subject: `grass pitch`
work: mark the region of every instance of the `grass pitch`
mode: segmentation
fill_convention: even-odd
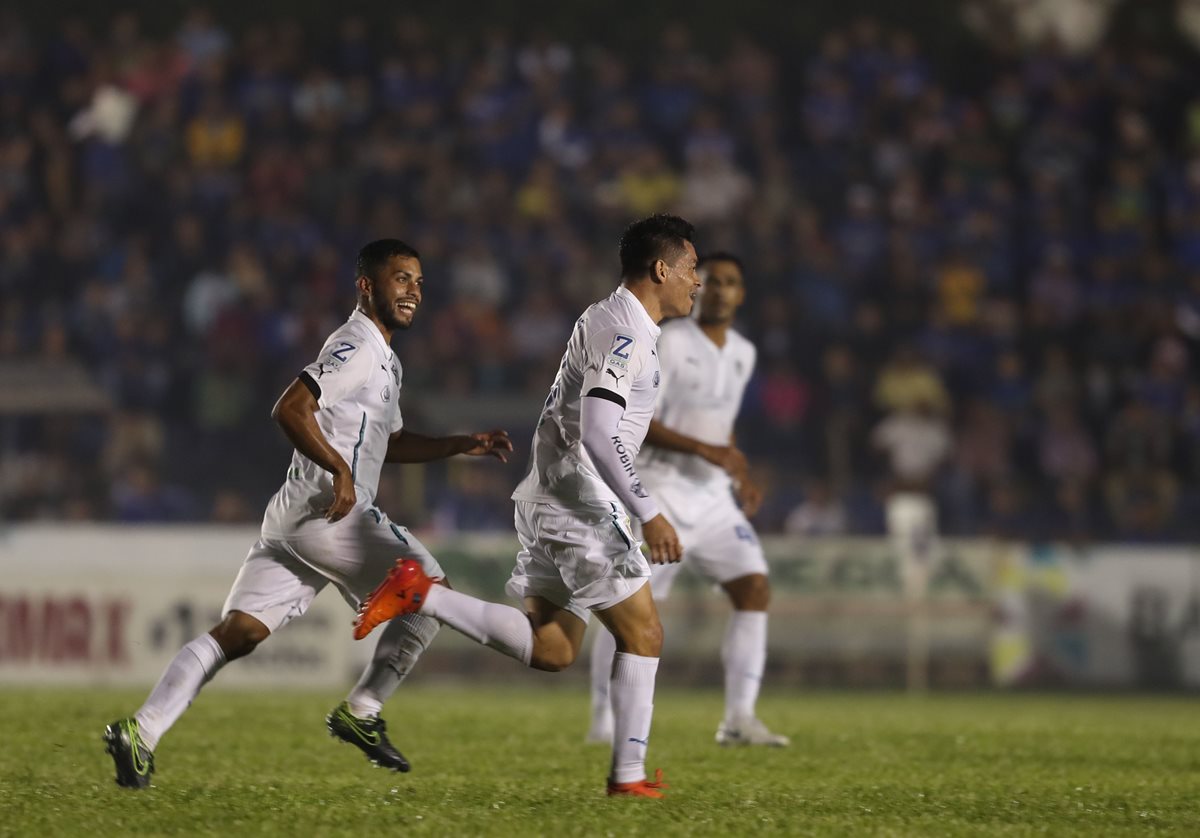
[[[139,793],[117,788],[99,737],[104,724],[138,706],[143,692],[0,690],[6,735],[0,757],[0,835],[274,834],[371,836],[410,833],[430,835],[1029,835],[1200,834],[1200,708],[1186,698],[992,695],[766,694],[759,707],[765,720],[794,739],[791,749],[723,750],[711,741],[722,704],[718,692],[659,692],[649,764],[665,768],[673,788],[667,801],[605,798],[606,748],[582,745],[588,701],[579,688],[507,689],[486,686],[403,688],[385,710],[394,739],[415,767],[405,776],[370,768],[358,751],[325,735],[323,717],[341,695],[207,690],[158,748],[155,787]]]

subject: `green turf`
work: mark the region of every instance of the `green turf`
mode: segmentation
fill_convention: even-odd
[[[1027,835],[1200,834],[1200,712],[1192,700],[1180,698],[977,695],[913,698],[895,694],[772,693],[762,699],[761,715],[795,741],[787,750],[728,750],[711,742],[721,702],[717,692],[662,691],[658,698],[649,764],[666,768],[673,789],[667,801],[608,799],[603,795],[607,750],[582,744],[587,698],[577,688],[538,691],[481,687],[412,688],[391,702],[384,716],[415,770],[404,776],[370,768],[355,749],[326,737],[321,720],[340,696],[211,691],[200,698],[158,749],[155,787],[142,793],[118,789],[99,738],[103,724],[137,705],[141,692],[0,690],[0,710],[7,723],[0,765],[0,835],[255,834],[326,835],[686,835],[794,834],[883,835]]]

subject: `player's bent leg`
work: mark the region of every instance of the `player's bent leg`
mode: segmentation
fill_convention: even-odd
[[[721,648],[725,674],[725,714],[716,734],[716,742],[726,746],[751,745],[781,747],[791,744],[788,737],[769,730],[756,714],[756,706],[765,667],[767,648],[767,607],[771,598],[767,575],[760,573],[750,573],[722,583],[734,607]]]
[[[372,659],[345,700],[350,710],[358,718],[377,717],[385,703],[411,671],[419,658],[440,630],[440,624],[434,619],[422,614],[402,615],[388,624],[376,645]]]
[[[529,665],[533,668],[545,671],[557,672],[567,668],[575,661],[581,648],[587,624],[573,613],[540,596],[528,596],[524,601],[533,634],[533,642]]]
[[[240,612],[232,612],[218,626],[188,643],[177,653],[140,709],[132,717],[115,721],[106,727],[103,736],[107,751],[114,761],[117,785],[130,788],[148,787],[154,770],[153,752],[162,736],[190,705],[202,688],[229,659],[249,653],[270,632],[260,622]]]
[[[170,663],[144,704],[135,714],[143,741],[153,751],[163,733],[172,726],[197,696],[204,685],[229,661],[247,655],[270,634],[269,628],[256,618],[239,611],[231,611],[214,628],[185,645]]]
[[[359,640],[380,623],[404,614],[420,613],[447,625],[479,643],[493,648],[530,666],[534,642],[533,630],[526,614],[513,607],[487,602],[458,592],[442,585],[434,585],[416,560],[405,559],[397,563],[388,576],[362,603],[355,624],[354,637]]]
[[[380,716],[383,704],[395,691],[440,629],[440,624],[433,618],[419,614],[409,614],[397,618],[389,623],[378,641],[371,661],[346,699],[326,716],[326,726],[331,736],[359,748],[373,765],[401,772],[407,772],[412,768],[409,762],[388,737],[386,723]]]
[[[656,607],[649,586],[644,584],[632,595],[612,606],[594,613],[614,636],[616,648],[609,691],[613,710],[613,758],[608,783],[608,795],[660,797],[665,786],[659,773],[654,781],[647,781],[645,763],[653,712],[654,687],[663,635]]]

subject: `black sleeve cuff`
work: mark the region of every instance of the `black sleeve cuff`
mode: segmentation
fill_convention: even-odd
[[[586,397],[593,397],[607,400],[617,404],[623,409],[627,406],[624,398],[618,394],[604,388],[598,387],[594,387],[585,394]]]
[[[299,374],[298,378],[305,386],[319,403],[321,396],[321,390],[319,385],[307,371],[303,371]]]

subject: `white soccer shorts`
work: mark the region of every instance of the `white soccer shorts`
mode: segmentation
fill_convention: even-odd
[[[343,519],[335,523],[316,520],[306,524],[294,535],[284,538],[261,537],[251,549],[234,582],[223,608],[223,616],[234,610],[249,614],[274,632],[305,612],[315,596],[331,581],[353,609],[380,583],[399,557],[418,560],[427,574],[437,580],[445,575],[438,563],[420,541],[405,528],[394,523],[377,507],[359,504]]]
[[[628,598],[643,586],[650,575],[650,566],[626,522],[624,510],[612,502],[584,502],[568,507],[556,504],[516,501],[514,517],[516,530],[521,546],[512,575],[506,586],[508,595],[522,601],[528,596],[539,596],[574,614],[587,623],[590,611],[607,609]]]
[[[675,528],[684,549],[684,557],[680,563],[654,565],[651,586],[655,599],[666,599],[680,570],[686,565],[711,583],[720,584],[752,574],[768,575],[768,566],[755,530],[728,491],[712,493],[657,489],[651,491],[663,514]]]

